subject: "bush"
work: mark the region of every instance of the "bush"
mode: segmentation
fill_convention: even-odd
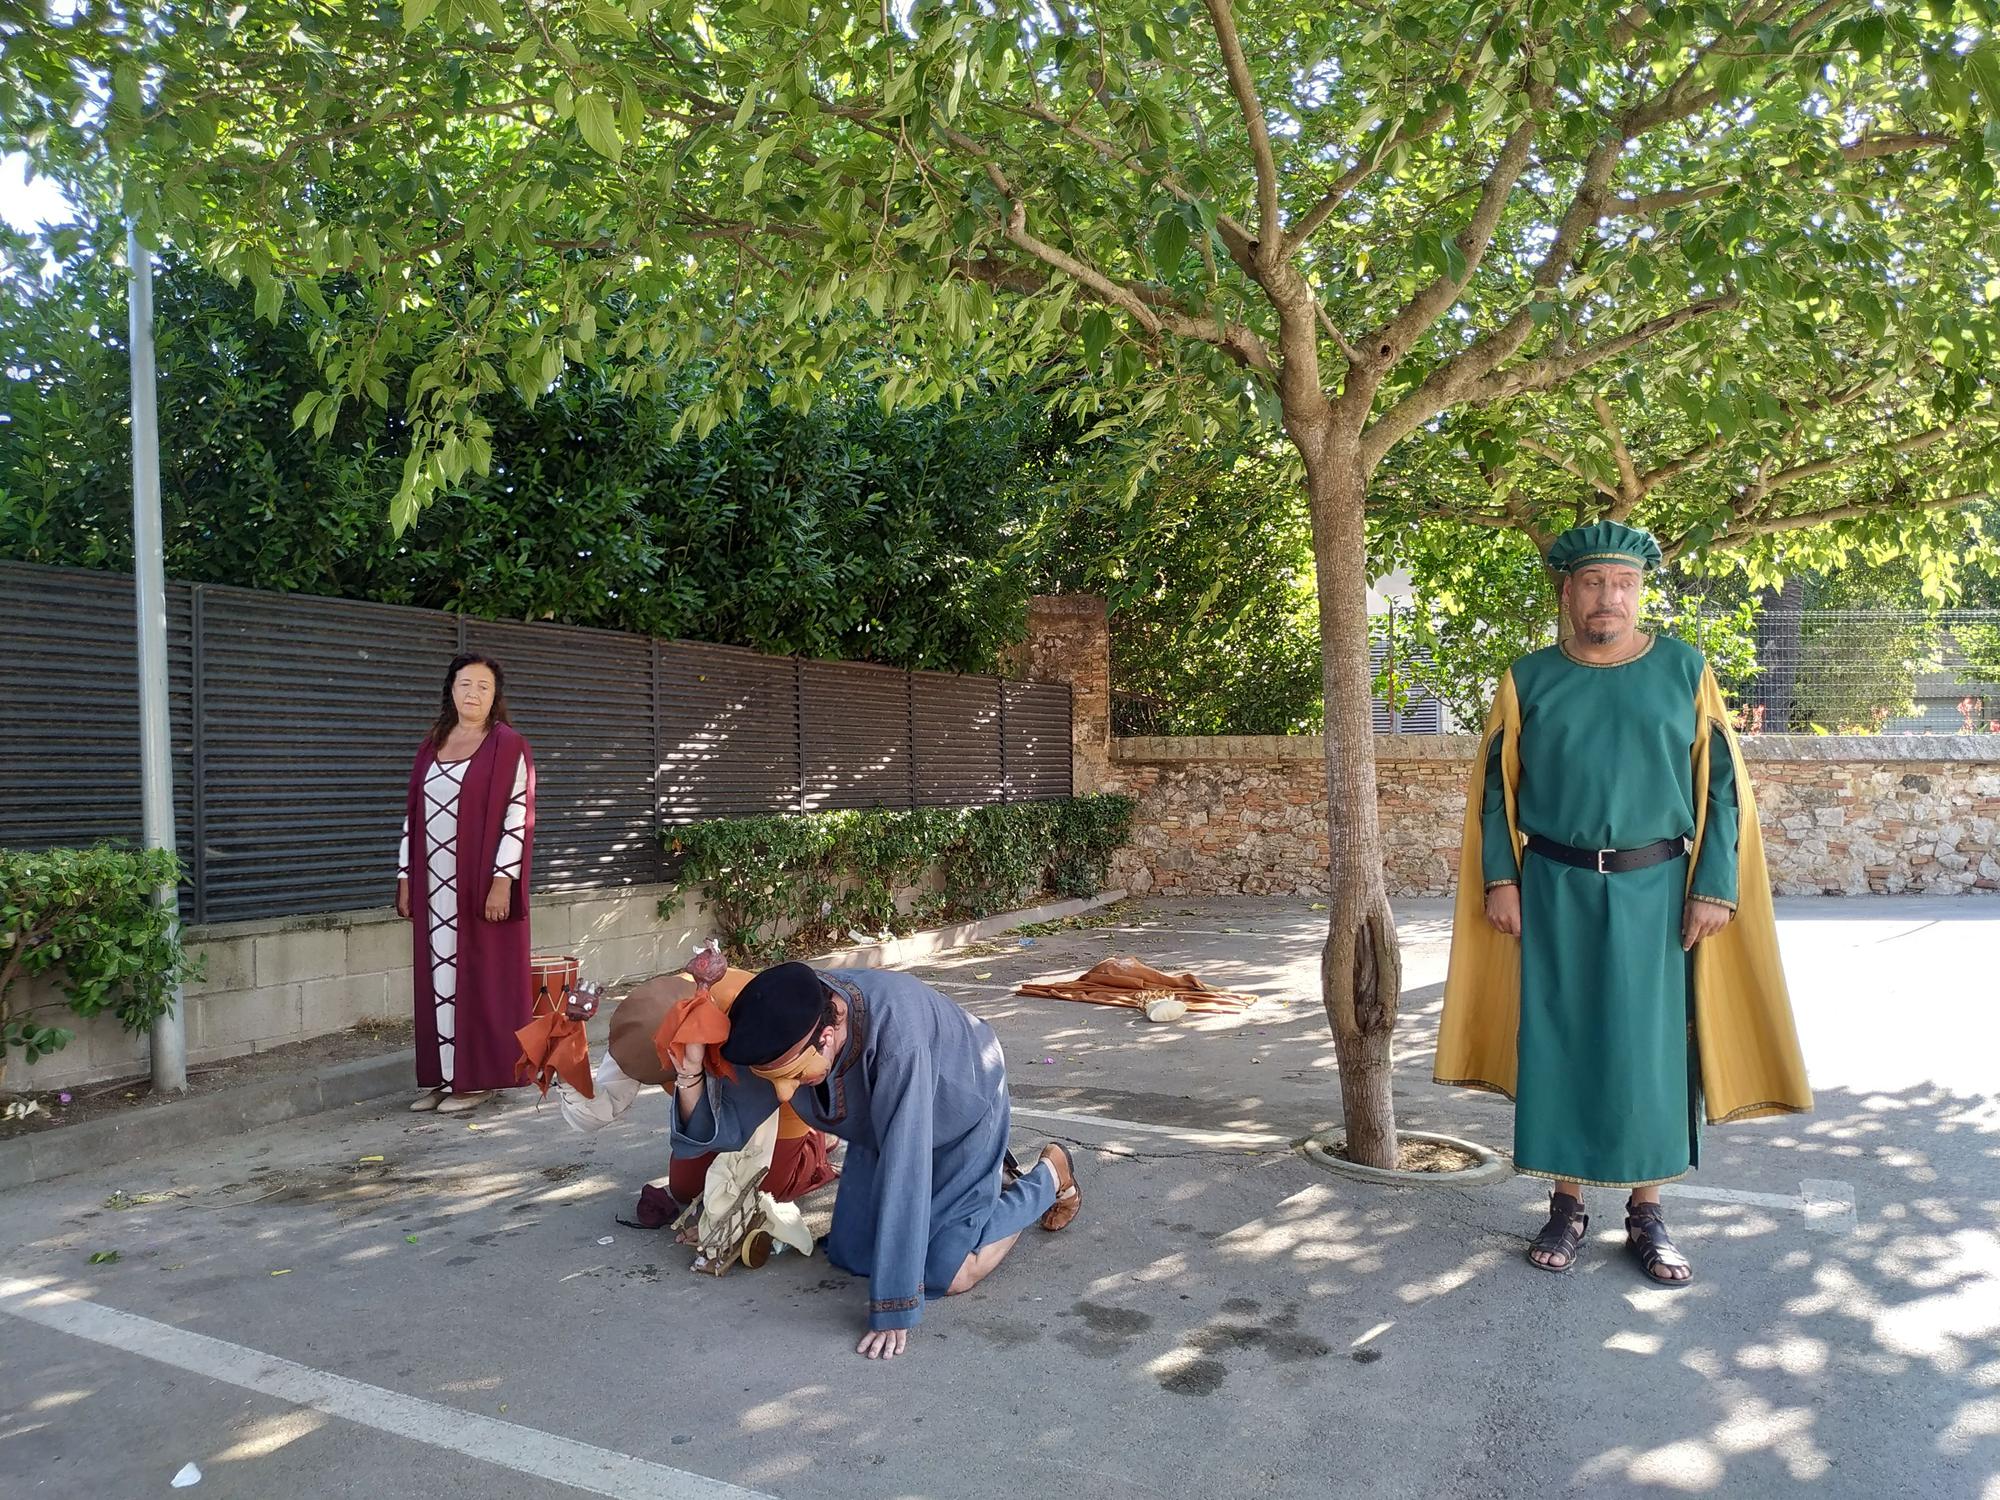
[[[73,1037],[72,1031],[34,1019],[49,1004],[17,1012],[12,1006],[18,980],[53,973],[72,1014],[87,1018],[110,1009],[127,1030],[138,1031],[171,1008],[175,988],[198,969],[181,945],[177,920],[151,900],[156,889],[179,880],[179,862],[163,851],[101,847],[30,852],[0,850],[0,1080],[16,1049],[31,1063],[64,1047]]]
[[[909,932],[930,922],[976,918],[1013,907],[1027,894],[1085,897],[1101,889],[1110,856],[1127,839],[1132,815],[1132,800],[1114,794],[1064,800],[961,808],[855,811],[720,820],[672,830],[666,837],[683,887],[704,884],[726,948],[738,961],[771,962],[793,954],[824,952],[854,935]],[[662,916],[671,917],[681,904],[678,895],[662,902]],[[915,889],[915,901],[899,907],[897,893]]]
[[[1031,580],[1007,555],[1017,519],[1011,485],[1021,444],[1042,422],[1039,406],[1014,389],[885,416],[868,383],[839,381],[815,410],[802,414],[759,397],[703,438],[673,436],[691,390],[621,395],[604,376],[576,369],[537,402],[494,398],[491,474],[469,474],[399,538],[387,526],[387,500],[401,480],[402,413],[352,402],[324,440],[293,426],[295,404],[324,383],[301,312],[272,324],[254,313],[254,292],[168,257],[156,284],[165,568],[173,579],[444,609],[490,620],[541,620],[746,646],[770,653],[983,672],[1022,632]],[[0,558],[92,568],[130,568],[131,501],[124,277],[107,262],[73,264],[51,280],[0,284]]]

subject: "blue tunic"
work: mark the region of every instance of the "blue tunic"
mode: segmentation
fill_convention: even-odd
[[[942,1296],[970,1253],[1025,1229],[1052,1205],[1056,1189],[1050,1172],[1034,1171],[1003,1188],[1002,1169],[1010,1131],[1010,1105],[1002,1050],[992,1028],[916,978],[887,970],[821,971],[821,979],[847,1000],[849,1038],[826,1081],[795,1093],[791,1105],[806,1123],[848,1142],[825,1252],[834,1266],[870,1279],[869,1327],[876,1330],[915,1327],[926,1296]],[[676,1157],[739,1149],[778,1103],[771,1084],[741,1069],[735,1083],[709,1076],[704,1097],[684,1122],[674,1110],[673,1151]]]

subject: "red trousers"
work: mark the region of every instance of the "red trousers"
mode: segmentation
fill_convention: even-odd
[[[815,1130],[803,1134],[778,1138],[763,1189],[779,1201],[794,1201],[835,1178],[829,1162],[826,1137]],[[674,1199],[684,1205],[701,1194],[708,1168],[714,1158],[714,1152],[695,1157],[673,1159],[667,1188]]]

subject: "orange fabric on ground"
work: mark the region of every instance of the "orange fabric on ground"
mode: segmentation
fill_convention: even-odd
[[[1212,988],[1191,973],[1167,974],[1128,954],[1107,958],[1073,981],[1053,983],[1027,983],[1016,988],[1020,995],[1061,999],[1141,1009],[1149,999],[1171,997],[1185,1002],[1191,1012],[1238,1013],[1254,1004],[1256,996]]]

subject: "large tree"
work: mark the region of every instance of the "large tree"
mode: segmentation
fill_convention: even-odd
[[[1377,1165],[1394,1159],[1389,1050],[1402,974],[1381,868],[1370,723],[1365,517],[1372,478],[1398,446],[1457,408],[1555,391],[1722,313],[1785,319],[1812,294],[1800,268],[1850,248],[1837,226],[1918,184],[1956,183],[1940,200],[1974,212],[1991,180],[1985,131],[2000,95],[2000,53],[1985,34],[1989,0],[1886,12],[1860,0],[1748,0],[1681,6],[1577,0],[1393,0],[1366,6],[1046,0],[819,8],[800,0],[694,6],[689,0],[410,0],[377,8],[288,0],[252,7],[179,0],[137,14],[85,3],[68,23],[12,23],[0,90],[13,135],[73,180],[115,167],[141,225],[251,279],[271,311],[295,294],[321,319],[326,393],[299,413],[318,427],[357,402],[400,406],[410,426],[398,521],[491,453],[487,404],[504,386],[545,391],[574,363],[599,364],[633,390],[700,363],[714,385],[689,422],[719,422],[759,386],[798,402],[887,316],[893,335],[874,349],[885,402],[932,400],[977,380],[1068,359],[1089,373],[1070,409],[1139,446],[1165,428],[1198,443],[1267,422],[1297,449],[1310,505],[1320,604],[1333,879],[1322,989],[1338,1048],[1350,1154]],[[1787,257],[1758,254],[1729,218],[1776,222],[1794,239]],[[383,373],[414,359],[407,387],[392,393]]]

